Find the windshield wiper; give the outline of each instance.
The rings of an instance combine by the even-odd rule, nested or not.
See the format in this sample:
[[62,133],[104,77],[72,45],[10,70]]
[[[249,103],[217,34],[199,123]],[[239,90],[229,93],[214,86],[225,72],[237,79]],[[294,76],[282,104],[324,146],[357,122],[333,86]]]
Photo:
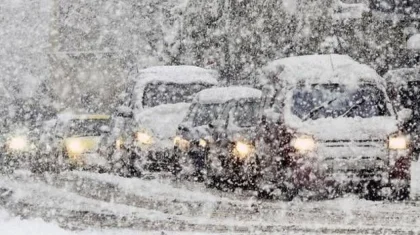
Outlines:
[[345,117],[353,110],[357,107],[363,104],[366,101],[363,97],[359,99],[359,101],[358,99],[354,105],[353,105],[340,116],[341,117]]
[[320,110],[325,108],[333,102],[339,98],[335,98],[330,100],[326,102],[325,102],[319,106],[316,107],[311,110],[302,120],[305,121],[308,119],[313,117],[315,113],[316,113]]

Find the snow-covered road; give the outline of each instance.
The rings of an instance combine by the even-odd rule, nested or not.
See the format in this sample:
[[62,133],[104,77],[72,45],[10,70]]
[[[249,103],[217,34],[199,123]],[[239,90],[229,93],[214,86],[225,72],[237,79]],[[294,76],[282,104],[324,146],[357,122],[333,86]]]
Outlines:
[[[0,178],[0,234],[75,234],[80,235],[97,234],[246,234],[408,234],[420,232],[420,201],[414,200],[403,202],[375,202],[362,200],[353,195],[333,200],[319,201],[307,201],[295,200],[291,202],[273,201],[260,201],[246,193],[225,193],[205,188],[202,184],[190,182],[174,182],[170,178],[160,176],[150,179],[128,179],[110,175],[81,172],[71,172],[55,175],[36,177],[27,172],[22,171],[10,176]],[[413,166],[413,199],[420,195],[420,178],[415,169],[420,169],[420,164]]]

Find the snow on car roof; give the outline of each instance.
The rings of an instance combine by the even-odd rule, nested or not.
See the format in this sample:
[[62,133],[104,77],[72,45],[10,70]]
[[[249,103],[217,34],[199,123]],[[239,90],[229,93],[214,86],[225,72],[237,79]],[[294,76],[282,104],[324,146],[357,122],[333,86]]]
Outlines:
[[104,114],[84,114],[66,113],[62,113],[58,115],[58,119],[61,120],[65,121],[76,120],[105,120],[110,119],[110,115]]
[[144,69],[139,71],[138,75],[136,75],[134,79],[138,81],[138,84],[143,84],[153,82],[165,82],[185,84],[188,83],[199,83],[212,84],[216,85],[218,82],[218,72],[214,70],[201,68],[194,66],[188,66],[184,65],[182,66],[156,66]]
[[330,54],[332,55],[312,55],[291,57],[277,60],[270,63],[263,68],[264,73],[268,78],[273,79],[282,83],[286,86],[295,86],[304,83],[310,84],[323,83],[336,83],[352,85],[359,84],[363,82],[380,83],[384,83],[383,79],[379,76],[375,70],[366,65],[357,62],[348,56],[346,55]]
[[412,81],[420,81],[420,72],[419,68],[400,68],[402,69],[391,70],[387,72],[384,76],[385,80],[392,83],[397,84],[403,84]]
[[188,66],[185,65],[181,66],[156,66],[141,70],[139,73],[132,78],[135,82],[134,93],[134,98],[138,104],[143,104],[143,94],[145,89],[148,84],[155,82],[171,83],[182,84],[200,84],[217,85],[219,76],[218,72],[214,70],[201,68],[193,66]]
[[200,103],[222,103],[233,100],[252,98],[259,98],[262,96],[262,92],[260,90],[253,88],[241,86],[232,86],[230,87],[222,87],[212,88],[206,89],[198,93],[196,97],[196,101]]

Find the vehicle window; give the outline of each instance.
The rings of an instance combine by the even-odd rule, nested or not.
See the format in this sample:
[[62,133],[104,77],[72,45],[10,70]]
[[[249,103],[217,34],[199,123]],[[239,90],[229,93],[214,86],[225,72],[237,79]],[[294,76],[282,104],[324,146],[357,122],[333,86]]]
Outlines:
[[334,118],[342,116],[349,117],[359,117],[366,118],[376,116],[381,116],[390,115],[390,114],[386,107],[385,96],[383,92],[373,85],[365,85],[354,89],[336,84],[321,84],[317,85],[314,85],[309,88],[305,87],[294,89],[292,98],[293,100],[292,109],[292,113],[302,119],[317,119],[330,117]]
[[146,86],[143,96],[143,107],[154,107],[158,105],[179,103],[186,102],[186,103],[191,102],[193,98],[196,93],[202,90],[210,87],[210,85],[204,84],[185,84],[163,83],[152,83]]
[[103,132],[103,130],[107,128],[109,129],[110,120],[108,119],[94,119],[96,120],[88,119],[84,120],[78,119],[74,120],[71,120],[68,125],[68,130],[66,136],[100,136]]
[[409,83],[405,86],[400,86],[398,94],[399,94],[399,98],[401,105],[405,108],[412,109],[414,115],[419,115],[420,103],[420,98],[419,100],[420,94],[420,81],[407,82]]
[[259,115],[260,105],[260,99],[256,100],[250,100],[246,101],[238,102],[238,105],[237,105],[233,115],[233,120],[236,125],[240,127],[249,127],[257,125]]
[[192,115],[193,127],[206,125],[210,124],[219,117],[222,113],[226,105],[227,104],[199,104],[196,110],[195,108],[195,113],[196,114]]

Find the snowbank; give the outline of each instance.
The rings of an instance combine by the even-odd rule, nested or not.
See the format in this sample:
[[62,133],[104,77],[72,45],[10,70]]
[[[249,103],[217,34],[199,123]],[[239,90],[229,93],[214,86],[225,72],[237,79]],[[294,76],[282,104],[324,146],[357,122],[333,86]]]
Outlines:
[[30,220],[23,220],[17,217],[13,217],[3,210],[0,210],[0,234],[9,235],[69,235],[76,235],[76,233],[64,230],[57,225],[52,223],[47,223],[40,219]]

